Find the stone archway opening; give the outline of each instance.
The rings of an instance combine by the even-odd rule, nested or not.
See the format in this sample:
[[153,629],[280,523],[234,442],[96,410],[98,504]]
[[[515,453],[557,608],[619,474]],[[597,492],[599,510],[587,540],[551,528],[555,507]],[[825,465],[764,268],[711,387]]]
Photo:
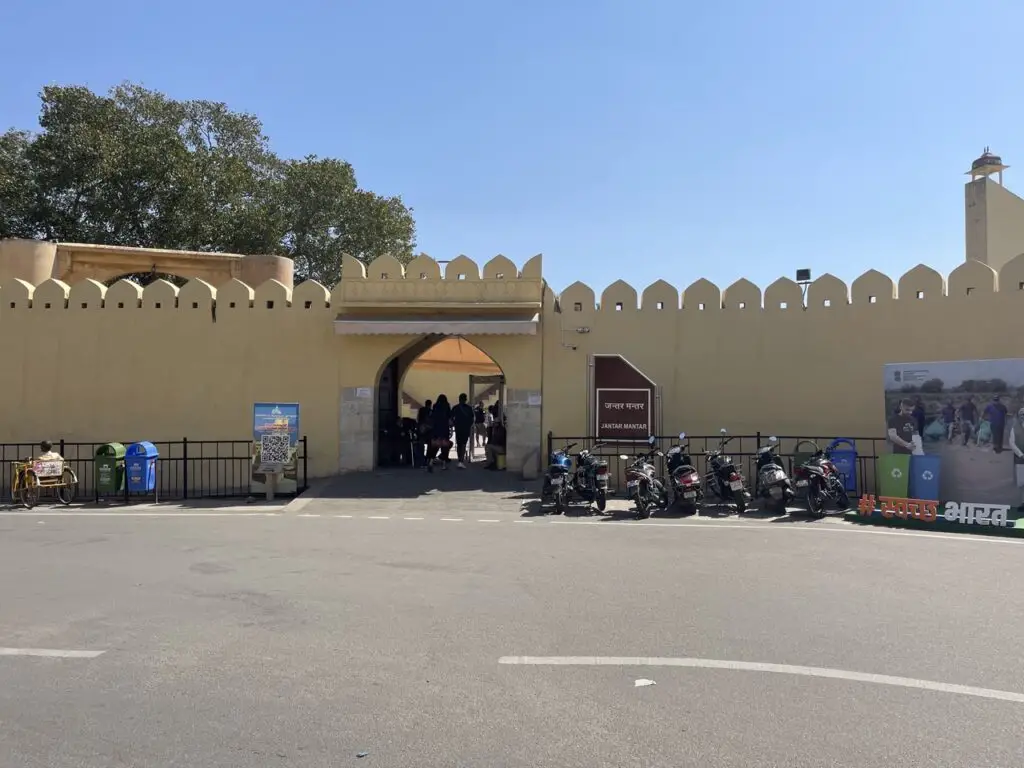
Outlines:
[[[482,411],[476,418],[485,422],[478,427],[474,426],[468,445],[467,457],[470,462],[483,463],[486,457],[485,446],[491,434],[486,427],[486,421],[500,421],[504,424],[505,375],[497,360],[463,336],[434,334],[423,337],[393,356],[382,368],[377,382],[375,463],[377,467],[421,467],[422,449],[415,426],[421,408],[428,402],[433,403],[443,393],[453,407],[464,393],[469,405]],[[451,457],[456,458],[456,451],[453,447]]]

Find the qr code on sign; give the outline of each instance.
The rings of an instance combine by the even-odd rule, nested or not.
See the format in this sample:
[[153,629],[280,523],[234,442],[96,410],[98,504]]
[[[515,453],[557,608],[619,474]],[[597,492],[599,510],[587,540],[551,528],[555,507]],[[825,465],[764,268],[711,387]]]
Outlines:
[[263,464],[283,464],[287,463],[290,451],[290,439],[288,434],[265,434],[261,436],[261,454],[260,459]]

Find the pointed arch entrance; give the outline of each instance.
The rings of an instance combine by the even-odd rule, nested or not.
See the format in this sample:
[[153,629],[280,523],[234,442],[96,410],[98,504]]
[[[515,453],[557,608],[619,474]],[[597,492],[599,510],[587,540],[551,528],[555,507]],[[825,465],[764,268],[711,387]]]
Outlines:
[[[393,356],[382,368],[378,383],[376,400],[377,424],[376,467],[413,467],[419,457],[415,439],[410,441],[408,433],[420,410],[428,402],[435,402],[440,394],[444,394],[453,407],[464,393],[471,408],[480,404],[485,411],[490,410],[493,416],[500,417],[505,399],[505,376],[499,364],[485,351],[465,337],[430,333]],[[475,433],[469,444],[471,458],[483,459],[483,443],[474,454],[473,447],[477,444]]]

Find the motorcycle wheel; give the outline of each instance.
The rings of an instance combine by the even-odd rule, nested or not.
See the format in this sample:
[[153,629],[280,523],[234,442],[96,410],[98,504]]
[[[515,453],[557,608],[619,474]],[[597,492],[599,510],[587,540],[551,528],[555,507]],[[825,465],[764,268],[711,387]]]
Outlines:
[[742,489],[741,491],[733,493],[734,503],[737,514],[743,515],[746,510],[746,499]]
[[824,497],[822,488],[819,480],[815,478],[811,480],[808,486],[806,499],[808,511],[812,516],[819,517],[824,517]]
[[641,493],[634,498],[636,509],[635,519],[639,520],[646,519],[650,517],[647,501],[645,495]]
[[606,491],[602,490],[597,490],[595,501],[598,512],[605,512],[607,500],[606,495]]
[[837,488],[836,499],[838,510],[845,511],[850,508],[850,500],[847,491],[841,485]]
[[554,501],[554,514],[559,515],[563,514],[565,510],[565,497],[563,491],[560,491],[555,494]]

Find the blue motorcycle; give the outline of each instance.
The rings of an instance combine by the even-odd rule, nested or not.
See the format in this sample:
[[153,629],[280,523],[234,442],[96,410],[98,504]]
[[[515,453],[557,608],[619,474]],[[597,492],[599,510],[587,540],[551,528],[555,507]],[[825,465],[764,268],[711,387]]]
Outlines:
[[570,451],[577,443],[569,443],[563,449],[554,451],[550,454],[548,467],[544,476],[541,501],[542,505],[549,501],[553,503],[555,515],[564,513],[571,488],[573,465],[573,458]]

